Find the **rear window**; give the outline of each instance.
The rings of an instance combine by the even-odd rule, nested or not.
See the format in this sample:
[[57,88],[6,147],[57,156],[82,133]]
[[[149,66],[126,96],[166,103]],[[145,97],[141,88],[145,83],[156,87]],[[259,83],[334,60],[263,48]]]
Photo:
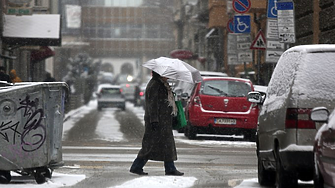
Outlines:
[[121,93],[120,89],[116,88],[102,88],[100,92],[102,95],[117,95],[121,94]]
[[204,95],[219,96],[238,97],[245,97],[251,90],[251,86],[247,83],[238,81],[224,80],[209,80],[207,81],[203,81],[201,87],[201,93]]
[[302,94],[310,98],[320,98],[330,99],[335,97],[335,91],[334,93],[335,83],[335,76],[334,72],[335,66],[335,52],[324,52],[320,53],[307,53],[297,71],[296,80],[294,84],[293,91],[296,93]]

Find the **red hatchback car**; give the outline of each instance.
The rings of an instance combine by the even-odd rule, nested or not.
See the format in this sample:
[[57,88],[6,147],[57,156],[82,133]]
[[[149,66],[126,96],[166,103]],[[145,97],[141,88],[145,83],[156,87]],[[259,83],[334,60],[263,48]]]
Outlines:
[[213,134],[236,135],[243,134],[245,139],[255,141],[259,109],[258,106],[253,104],[247,100],[248,92],[254,91],[253,83],[250,80],[246,79],[231,77],[203,77],[203,81],[195,86],[191,94],[190,99],[185,109],[185,113],[188,124],[185,130],[185,136],[193,140],[197,134]]

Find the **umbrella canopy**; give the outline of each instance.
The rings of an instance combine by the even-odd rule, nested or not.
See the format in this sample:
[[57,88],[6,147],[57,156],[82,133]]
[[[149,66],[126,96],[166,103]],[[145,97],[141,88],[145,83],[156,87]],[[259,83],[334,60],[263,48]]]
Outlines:
[[199,71],[198,70],[187,63],[178,59],[169,58],[165,57],[159,57],[161,58],[153,59],[151,60],[142,64],[142,66],[147,68],[155,72],[164,77],[165,77],[182,81],[194,83],[198,83],[202,81],[202,78]]

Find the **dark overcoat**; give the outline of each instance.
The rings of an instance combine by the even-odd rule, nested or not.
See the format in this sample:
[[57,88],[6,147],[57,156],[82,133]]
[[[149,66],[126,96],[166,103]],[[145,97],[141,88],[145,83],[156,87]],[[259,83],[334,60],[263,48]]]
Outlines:
[[[164,85],[157,76],[153,76],[149,82],[146,88],[145,95],[145,114],[144,118],[145,122],[145,131],[142,142],[142,147],[138,154],[138,157],[144,159],[148,160],[165,161],[173,161],[177,160],[177,156],[174,138],[173,135],[172,123],[173,117],[171,114],[172,110],[172,106],[168,106],[168,91]],[[152,130],[151,122],[158,122],[158,126],[157,130]]]

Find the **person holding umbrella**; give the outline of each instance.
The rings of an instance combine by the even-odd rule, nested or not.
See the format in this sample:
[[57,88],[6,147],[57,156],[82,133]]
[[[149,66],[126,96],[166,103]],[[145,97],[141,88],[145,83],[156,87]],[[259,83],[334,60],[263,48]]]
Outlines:
[[145,131],[142,142],[142,147],[132,165],[129,172],[141,175],[149,175],[142,170],[148,160],[164,161],[165,175],[181,176],[185,174],[176,169],[174,162],[177,158],[177,154],[172,127],[173,116],[177,115],[177,109],[172,91],[167,81],[167,78],[161,76],[152,70],[152,78],[149,82],[146,88],[145,95],[146,100],[144,121],[145,119]]
[[143,63],[142,66],[152,70],[152,77],[147,85],[145,93],[145,113],[144,117],[145,123],[145,132],[142,141],[142,147],[132,165],[130,169],[130,172],[140,175],[149,175],[142,170],[148,160],[164,161],[165,175],[181,176],[185,174],[176,169],[174,163],[177,159],[177,153],[172,129],[173,117],[177,115],[178,111],[175,102],[173,93],[167,81],[168,78],[194,83],[198,83],[202,81],[202,78],[199,71],[187,63],[177,59],[162,57]]

